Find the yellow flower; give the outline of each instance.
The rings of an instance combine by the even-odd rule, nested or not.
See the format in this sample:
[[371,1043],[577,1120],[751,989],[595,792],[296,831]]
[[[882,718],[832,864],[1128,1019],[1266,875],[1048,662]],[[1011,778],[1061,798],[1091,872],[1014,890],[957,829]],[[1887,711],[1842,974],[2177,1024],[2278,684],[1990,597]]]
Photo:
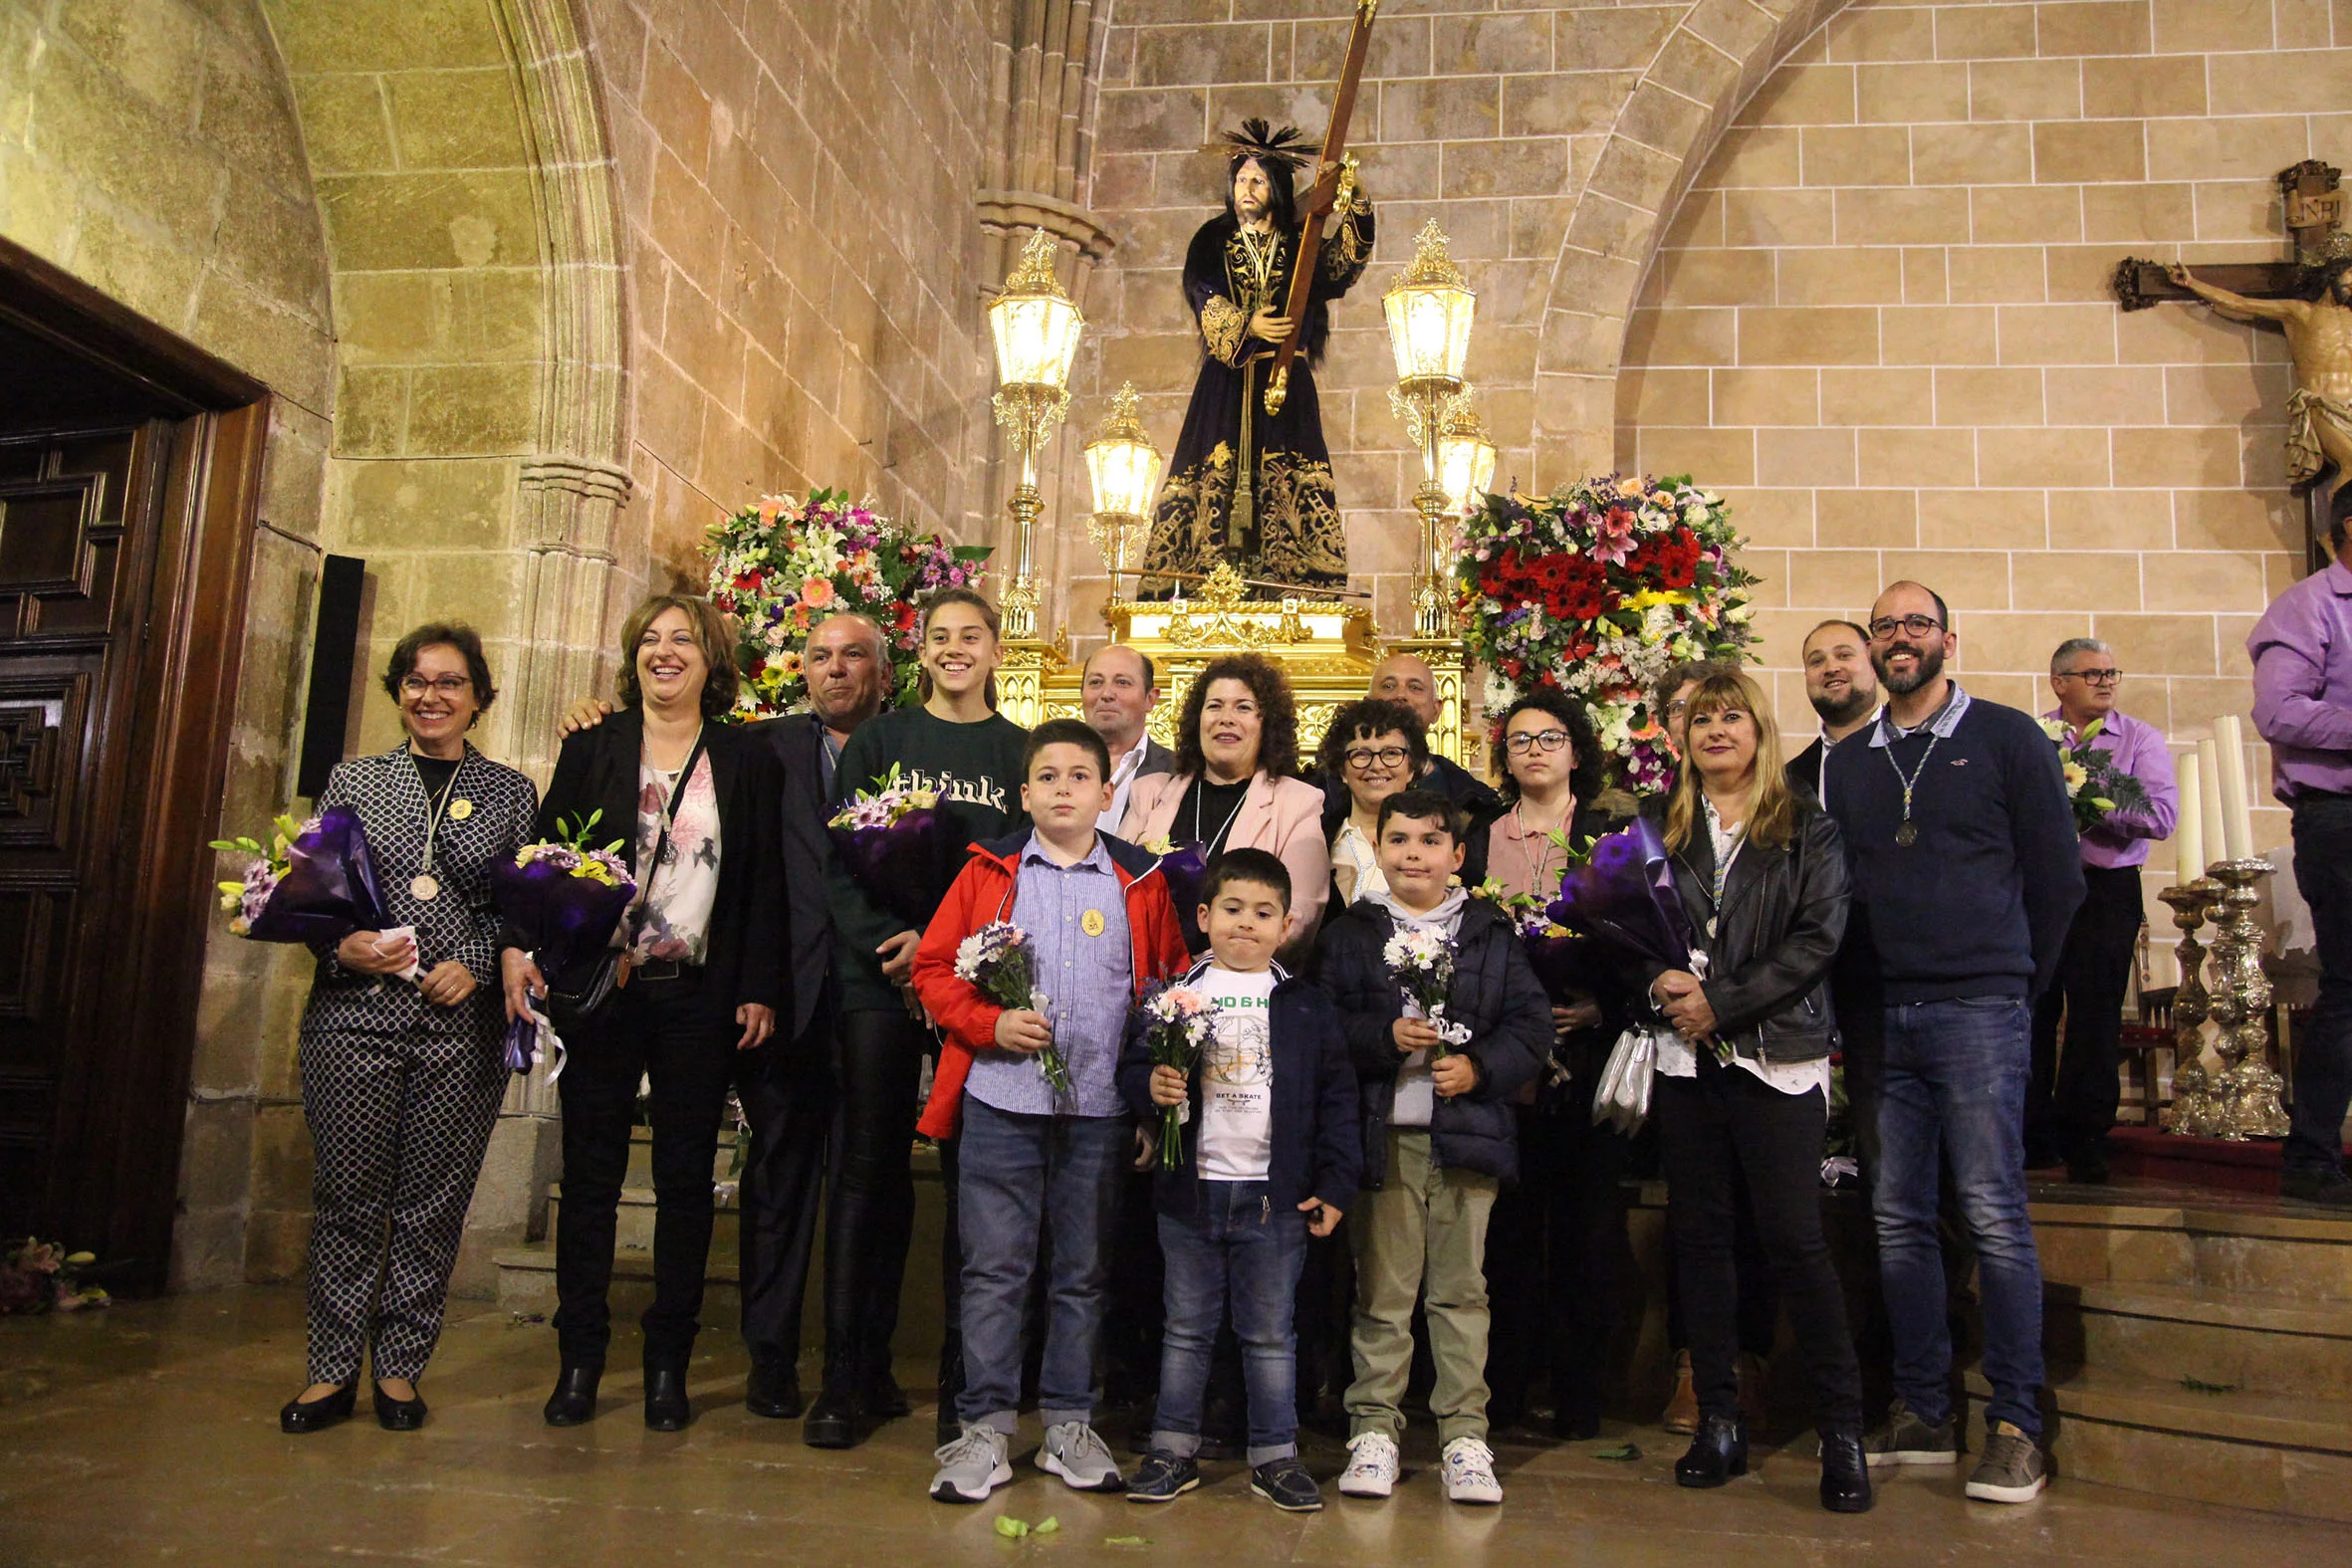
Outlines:
[[1685,591],[1645,590],[1626,599],[1626,608],[1634,610],[1643,610],[1654,605],[1681,605],[1695,602],[1694,595]]
[[2067,760],[2063,765],[2063,772],[2069,794],[2079,790],[2087,784],[2088,770],[2083,764]]

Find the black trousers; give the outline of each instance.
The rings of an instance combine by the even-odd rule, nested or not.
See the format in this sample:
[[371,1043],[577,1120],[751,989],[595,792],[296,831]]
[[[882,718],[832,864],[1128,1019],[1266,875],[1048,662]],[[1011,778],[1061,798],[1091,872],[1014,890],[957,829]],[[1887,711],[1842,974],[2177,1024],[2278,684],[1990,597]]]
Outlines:
[[1745,1176],[1763,1248],[1788,1309],[1793,1334],[1813,1387],[1816,1428],[1824,1435],[1860,1432],[1862,1421],[1860,1376],[1840,1286],[1821,1226],[1819,1174],[1827,1109],[1823,1094],[1784,1095],[1743,1068],[1720,1066],[1703,1050],[1697,1078],[1657,1077],[1653,1093],[1669,1190],[1669,1223],[1676,1258],[1676,1290],[1690,1342],[1696,1391],[1703,1416],[1739,1416],[1736,1368],[1740,1284],[1735,1263],[1736,1176]]
[[914,1188],[910,1163],[921,1062],[929,1037],[919,1022],[902,1008],[848,1010],[842,1014],[834,1059],[838,1094],[833,1131],[835,1167],[825,1223],[824,1388],[843,1396],[857,1394],[889,1369],[914,1215]]
[[2293,802],[2292,836],[2297,887],[2311,910],[2320,969],[2319,995],[2310,1023],[2295,1051],[2290,1132],[2281,1158],[2289,1171],[2322,1173],[2341,1169],[2343,1122],[2352,1103],[2352,794],[2302,796]]
[[557,1229],[558,1337],[565,1364],[602,1366],[610,1335],[608,1291],[613,1267],[617,1207],[625,1176],[639,1080],[649,1078],[653,1178],[656,1197],[654,1301],[643,1316],[644,1358],[648,1366],[683,1367],[696,1338],[714,1217],[713,1165],[740,1033],[731,1007],[706,991],[700,970],[666,982],[631,981],[591,1018],[567,1030],[568,1062],[558,1085],[563,1109],[563,1198]]
[[1628,1140],[1611,1128],[1592,1125],[1586,1096],[1572,1095],[1557,1104],[1518,1107],[1520,1182],[1499,1194],[1490,1220],[1485,1257],[1492,1316],[1487,1374],[1491,1416],[1500,1424],[1524,1412],[1531,1385],[1540,1377],[1549,1386],[1556,1424],[1562,1430],[1587,1430],[1600,1419],[1612,1340],[1618,1324],[1621,1295],[1621,1258],[1627,1249],[1621,1188],[1629,1150]]
[[[2069,1160],[2096,1150],[2115,1123],[2120,1094],[2119,1067],[2123,1007],[2143,918],[2140,868],[2085,867],[2086,897],[2069,928],[2054,981],[2037,1006],[2034,1016],[2025,1134],[2029,1166],[2051,1154]],[[2064,1026],[2063,1053],[2058,1045],[2061,1018]]]
[[822,1012],[796,1041],[775,1041],[738,1057],[737,1091],[752,1137],[740,1185],[742,1331],[754,1363],[790,1367],[797,1363],[802,1343],[803,1310],[830,1158],[837,1097],[833,1056],[836,1031],[831,1017]]

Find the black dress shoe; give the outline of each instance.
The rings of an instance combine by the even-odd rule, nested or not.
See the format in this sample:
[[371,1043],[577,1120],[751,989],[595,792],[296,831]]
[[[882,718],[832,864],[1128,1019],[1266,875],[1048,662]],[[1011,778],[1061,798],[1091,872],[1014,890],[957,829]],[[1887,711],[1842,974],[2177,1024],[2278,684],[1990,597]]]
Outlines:
[[682,1431],[692,1420],[692,1411],[686,1390],[684,1369],[675,1367],[646,1367],[644,1374],[644,1420],[647,1430],[666,1433]]
[[415,1396],[403,1401],[392,1398],[385,1393],[380,1382],[373,1384],[373,1411],[380,1427],[388,1432],[411,1432],[419,1430],[425,1423],[427,1408],[421,1397]]
[[890,1371],[883,1368],[867,1385],[863,1405],[864,1414],[876,1420],[894,1420],[910,1415],[910,1402]]
[[752,1414],[769,1419],[787,1420],[800,1418],[804,1405],[796,1368],[785,1363],[755,1363],[746,1384],[745,1405]]
[[1822,1472],[1819,1489],[1820,1502],[1826,1510],[1843,1513],[1867,1512],[1875,1501],[1859,1434],[1842,1433],[1821,1438]]
[[595,1418],[596,1412],[596,1397],[602,1369],[600,1365],[567,1365],[562,1370],[554,1392],[545,1405],[543,1415],[547,1425],[562,1428],[582,1425]]
[[325,1430],[349,1419],[353,1413],[355,1402],[355,1383],[342,1385],[337,1391],[316,1401],[305,1402],[298,1399],[281,1408],[280,1419],[282,1432],[291,1435],[308,1435]]
[[846,1395],[829,1388],[822,1391],[809,1408],[804,1423],[804,1443],[811,1448],[825,1450],[846,1450],[854,1447],[859,1439],[856,1404]]
[[1705,1415],[1689,1451],[1675,1465],[1675,1477],[1678,1485],[1695,1488],[1710,1488],[1725,1485],[1729,1479],[1746,1474],[1748,1466],[1748,1446],[1741,1420],[1735,1416]]

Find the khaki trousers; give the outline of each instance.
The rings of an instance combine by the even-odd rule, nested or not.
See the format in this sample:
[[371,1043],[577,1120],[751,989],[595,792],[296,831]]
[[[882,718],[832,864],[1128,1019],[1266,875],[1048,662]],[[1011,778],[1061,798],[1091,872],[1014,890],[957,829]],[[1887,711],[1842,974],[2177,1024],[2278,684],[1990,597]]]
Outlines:
[[1386,1182],[1380,1191],[1361,1193],[1348,1225],[1354,1238],[1357,1280],[1351,1344],[1355,1377],[1344,1399],[1353,1436],[1375,1431],[1401,1444],[1405,1422],[1400,1406],[1413,1361],[1412,1319],[1417,1300],[1424,1300],[1437,1379],[1430,1402],[1444,1444],[1464,1436],[1485,1440],[1487,1433],[1489,1309],[1484,1270],[1485,1235],[1500,1183],[1491,1176],[1436,1166],[1426,1129],[1389,1130]]

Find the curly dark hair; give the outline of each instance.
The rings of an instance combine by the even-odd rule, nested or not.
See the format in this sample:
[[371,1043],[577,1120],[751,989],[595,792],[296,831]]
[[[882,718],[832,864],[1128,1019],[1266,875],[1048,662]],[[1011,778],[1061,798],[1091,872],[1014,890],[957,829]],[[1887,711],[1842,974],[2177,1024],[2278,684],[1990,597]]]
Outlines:
[[1200,741],[1201,715],[1210,686],[1227,679],[1245,684],[1259,705],[1262,723],[1258,768],[1276,780],[1296,775],[1298,768],[1296,707],[1286,675],[1279,666],[1259,654],[1238,654],[1219,658],[1203,669],[1186,693],[1178,724],[1179,743],[1175,755],[1175,774],[1188,778],[1202,778],[1206,768]]
[[1370,740],[1392,732],[1404,735],[1411,757],[1413,778],[1417,778],[1427,769],[1430,759],[1424,726],[1413,709],[1389,699],[1363,698],[1341,705],[1333,714],[1318,749],[1316,761],[1326,780],[1343,780],[1345,752],[1357,742]]
[[2352,271],[2352,257],[2335,257],[2304,269],[2302,297],[2307,300],[2318,301],[2327,299],[2339,279]]
[[456,649],[466,662],[477,710],[468,728],[493,706],[498,695],[479,634],[464,622],[429,622],[412,629],[394,646],[381,681],[384,691],[398,703],[402,681],[415,671],[422,648],[443,644]]
[[1540,712],[1558,721],[1568,734],[1571,754],[1570,791],[1578,806],[1589,803],[1602,789],[1605,780],[1605,765],[1591,721],[1582,706],[1554,688],[1536,687],[1518,698],[1495,720],[1490,751],[1496,767],[1498,788],[1506,800],[1516,800],[1521,788],[1509,770],[1506,740],[1512,719],[1527,711]]

